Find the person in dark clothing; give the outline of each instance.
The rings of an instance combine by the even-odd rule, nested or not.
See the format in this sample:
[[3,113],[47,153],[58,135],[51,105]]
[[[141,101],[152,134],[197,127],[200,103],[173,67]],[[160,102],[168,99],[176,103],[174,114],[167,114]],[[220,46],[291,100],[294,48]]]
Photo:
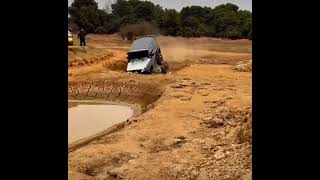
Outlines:
[[78,32],[78,37],[80,40],[80,46],[86,46],[85,38],[86,34],[87,33],[83,30],[85,29],[81,29],[79,33]]

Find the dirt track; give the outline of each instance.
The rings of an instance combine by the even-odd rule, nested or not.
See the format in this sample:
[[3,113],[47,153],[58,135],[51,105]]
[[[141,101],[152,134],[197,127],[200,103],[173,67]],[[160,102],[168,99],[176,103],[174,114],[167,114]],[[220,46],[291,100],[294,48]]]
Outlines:
[[[232,41],[207,38],[193,39],[188,40],[183,38],[160,37],[159,41],[164,57],[169,63],[171,70],[167,75],[160,74],[150,75],[129,74],[124,71],[126,66],[126,52],[130,44],[122,41],[116,36],[103,36],[93,35],[88,37],[88,44],[92,45],[87,49],[86,56],[78,55],[85,58],[75,58],[74,54],[69,56],[69,61],[84,61],[84,59],[93,59],[92,63],[81,63],[69,67],[69,99],[95,99],[119,102],[138,103],[145,112],[131,121],[127,126],[119,131],[96,140],[70,153],[68,163],[69,179],[197,179],[201,180],[210,179],[243,179],[250,178],[252,168],[251,163],[251,105],[252,93],[251,72],[239,72],[232,69],[237,62],[251,60],[251,42],[244,40]],[[104,49],[106,54],[100,52]]]

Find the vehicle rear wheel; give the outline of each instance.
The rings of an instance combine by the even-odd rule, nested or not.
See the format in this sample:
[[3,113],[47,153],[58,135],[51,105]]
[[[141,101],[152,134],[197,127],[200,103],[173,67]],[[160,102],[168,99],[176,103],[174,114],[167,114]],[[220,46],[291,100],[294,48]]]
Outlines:
[[163,58],[161,54],[158,54],[157,57],[157,64],[160,65],[162,64]]
[[161,65],[161,71],[164,75],[165,74],[168,72],[169,68],[168,64],[165,62]]
[[152,73],[154,71],[154,67],[152,66],[151,66],[148,73]]

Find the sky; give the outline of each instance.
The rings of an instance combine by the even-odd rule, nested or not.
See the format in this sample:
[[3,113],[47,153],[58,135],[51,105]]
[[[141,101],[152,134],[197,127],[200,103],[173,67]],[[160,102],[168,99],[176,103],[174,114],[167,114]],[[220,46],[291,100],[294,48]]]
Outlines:
[[[158,4],[164,8],[173,9],[177,9],[175,10],[180,11],[183,7],[195,5],[202,6],[206,6],[214,8],[216,6],[221,4],[232,3],[237,5],[242,10],[247,10],[252,11],[252,0],[146,0],[155,3],[153,4]],[[111,3],[115,1],[116,0],[96,0],[96,2],[98,2],[99,8],[103,9],[106,5]],[[68,0],[68,5],[70,6],[73,1],[74,0]]]

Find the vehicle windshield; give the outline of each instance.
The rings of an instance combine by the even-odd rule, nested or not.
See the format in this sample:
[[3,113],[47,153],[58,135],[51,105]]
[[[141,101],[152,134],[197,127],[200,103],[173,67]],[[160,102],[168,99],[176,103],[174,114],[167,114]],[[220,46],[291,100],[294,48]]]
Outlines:
[[127,59],[128,57],[128,60],[132,59],[136,59],[148,57],[148,50],[143,50],[139,51],[128,52],[127,56],[128,55]]

